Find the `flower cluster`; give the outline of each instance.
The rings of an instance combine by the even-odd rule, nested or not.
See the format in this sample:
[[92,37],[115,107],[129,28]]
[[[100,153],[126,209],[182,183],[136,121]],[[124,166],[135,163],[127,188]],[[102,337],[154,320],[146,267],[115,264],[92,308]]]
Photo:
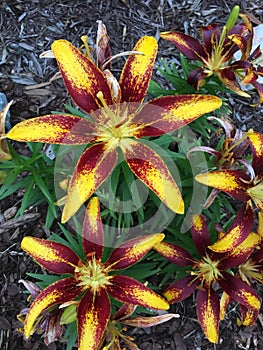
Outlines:
[[[52,45],[52,50],[42,56],[55,58],[66,88],[77,107],[74,114],[58,112],[22,121],[5,134],[5,117],[10,104],[1,111],[1,134],[0,153],[1,161],[8,162],[11,157],[8,140],[75,147],[82,145],[82,152],[67,183],[66,198],[58,201],[64,204],[61,220],[63,224],[73,218],[77,234],[75,238],[63,229],[66,240],[57,235],[48,240],[25,235],[20,247],[44,269],[51,273],[52,279],[43,279],[39,286],[27,280],[21,280],[33,299],[31,305],[19,314],[25,338],[29,338],[34,332],[44,335],[45,345],[61,339],[65,330],[69,339],[74,329],[77,336],[78,349],[98,350],[121,349],[122,342],[131,349],[138,349],[130,336],[123,334],[122,325],[147,328],[168,321],[180,315],[167,312],[171,304],[180,302],[196,291],[197,318],[206,337],[212,343],[218,343],[220,320],[224,319],[229,303],[238,303],[240,312],[239,324],[250,326],[256,322],[262,302],[252,282],[263,283],[263,134],[254,130],[243,131],[235,127],[230,118],[221,111],[222,101],[218,96],[204,93],[203,87],[210,78],[216,77],[219,91],[232,91],[249,98],[243,87],[249,83],[258,91],[259,103],[263,103],[263,89],[257,80],[263,73],[263,69],[256,61],[262,55],[259,47],[252,52],[253,28],[248,16],[241,14],[242,23],[236,23],[240,8],[235,7],[222,31],[216,23],[201,28],[202,43],[194,37],[178,32],[161,32],[161,38],[170,41],[188,58],[199,62],[186,80],[200,93],[163,93],[144,103],[150,83],[158,49],[157,39],[149,36],[141,37],[132,50],[112,56],[109,38],[104,24],[99,20],[95,53],[90,49],[87,37],[82,36],[83,46],[78,48],[66,40],[56,40]],[[117,194],[127,200],[127,186],[132,197],[131,176],[141,181],[150,190],[149,205],[141,208],[126,221],[119,212],[104,207],[99,200],[99,187],[114,173],[111,185]],[[212,131],[216,122],[222,128],[214,134],[220,139],[216,145],[210,144],[203,134],[205,140],[183,153],[184,136],[178,138],[178,152],[170,152],[170,138],[176,130],[183,130],[186,125],[202,126],[210,122]],[[161,201],[175,218],[169,228],[162,227],[166,234],[151,230],[150,224],[135,237],[122,234],[120,227],[138,217],[138,226],[155,211]],[[182,239],[179,228],[188,200],[184,192],[191,183],[205,185],[211,192],[202,207],[203,213],[191,209],[191,228]],[[188,161],[195,152],[203,152],[210,167],[193,177]],[[163,267],[169,265],[169,284],[160,296],[150,284],[153,273],[161,279],[165,273],[158,265],[161,259]],[[164,157],[156,151],[157,145],[162,147],[182,172],[183,182],[179,184]],[[110,72],[113,59],[122,56],[128,56],[118,79]],[[231,208],[233,215],[225,214],[223,204],[232,196]],[[107,214],[113,216],[115,225],[112,233],[107,225]],[[85,210],[84,220],[80,223],[76,214],[82,206]],[[115,170],[123,162],[126,168],[123,172]],[[153,310],[162,310],[163,314],[153,315]],[[152,315],[142,315],[142,308]],[[241,56],[240,60],[235,58],[237,51]],[[214,111],[218,115],[206,116]],[[42,186],[42,180],[38,180],[37,185]]]

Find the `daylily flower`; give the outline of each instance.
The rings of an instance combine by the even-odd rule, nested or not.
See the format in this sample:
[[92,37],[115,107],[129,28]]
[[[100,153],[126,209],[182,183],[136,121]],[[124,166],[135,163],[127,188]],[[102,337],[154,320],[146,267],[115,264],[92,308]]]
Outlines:
[[[220,123],[225,133],[224,141],[221,145],[221,149],[216,149],[211,147],[205,146],[198,146],[194,147],[188,151],[187,156],[193,152],[199,151],[208,153],[215,157],[214,160],[214,166],[218,169],[235,169],[243,165],[249,170],[253,177],[254,171],[250,163],[245,159],[243,157],[249,145],[249,141],[246,135],[240,129],[236,129],[231,121],[226,118],[209,117],[208,120],[214,120]],[[204,204],[204,208],[208,208],[213,202],[217,195],[219,190],[214,188],[211,192],[209,196]]]
[[[50,310],[45,311],[39,315],[39,316],[36,320],[34,329],[35,333],[40,334],[44,333],[44,342],[46,346],[55,341],[60,340],[63,334],[64,328],[60,323],[60,321],[63,311],[58,309],[59,308],[55,307]],[[22,280],[18,281],[24,284],[24,285],[30,293],[29,299],[33,298],[34,300],[42,291],[42,289],[32,282],[27,280]],[[20,322],[24,323],[26,316],[30,309],[31,308],[26,308],[21,310],[17,317]],[[23,330],[20,331],[23,332]]]
[[[206,26],[202,26],[200,32],[203,43],[191,36],[178,32],[165,32],[160,34],[160,37],[171,42],[189,59],[200,61],[202,66],[195,69],[188,75],[188,83],[198,90],[201,86],[205,84],[205,78],[215,75],[219,78],[226,87],[244,97],[251,97],[248,93],[242,90],[239,81],[244,84],[253,83],[258,90],[262,101],[262,90],[255,81],[259,75],[262,75],[262,68],[255,69],[252,63],[255,57],[259,55],[259,49],[248,57],[249,47],[251,51],[251,44],[253,37],[253,31],[252,26],[249,20],[245,15],[240,15],[245,23],[238,23],[230,29],[226,26],[221,30],[217,24],[213,24]],[[234,55],[239,50],[243,53],[241,60],[235,60]],[[246,50],[246,56],[244,53]]]
[[34,331],[39,315],[56,305],[64,304],[78,299],[77,315],[78,329],[78,350],[84,350],[89,343],[89,350],[97,349],[110,318],[111,308],[109,295],[120,301],[143,306],[148,308],[165,310],[169,308],[168,304],[163,298],[135,279],[121,274],[114,274],[115,271],[124,269],[136,263],[156,244],[163,240],[164,234],[153,234],[132,239],[123,243],[112,252],[106,262],[102,262],[104,237],[103,236],[103,228],[100,216],[99,200],[94,196],[89,202],[83,225],[82,242],[86,260],[82,260],[75,252],[65,245],[56,242],[30,237],[26,237],[22,240],[21,247],[39,264],[50,272],[61,275],[68,275],[45,288],[36,298],[32,304],[27,314],[24,325],[24,333],[27,339]]
[[[248,254],[258,243],[258,235],[244,235],[247,237],[242,245],[244,249],[232,256],[230,252],[220,253],[210,250],[215,248],[216,242],[211,246],[210,235],[204,217],[200,215],[192,215],[192,237],[200,257],[191,256],[189,252],[183,248],[171,243],[163,242],[155,245],[154,249],[171,262],[179,266],[189,266],[188,275],[181,279],[177,280],[166,289],[163,294],[171,304],[181,301],[188,297],[197,289],[196,304],[198,320],[208,340],[214,343],[218,343],[218,334],[220,311],[218,294],[214,287],[217,283],[232,299],[250,309],[257,310],[260,308],[261,302],[259,297],[253,289],[253,288],[232,274],[229,269],[237,266],[247,259]],[[240,233],[247,230],[246,224],[244,226],[241,219],[242,213],[249,222],[250,210],[243,207],[239,215],[234,221],[226,235],[230,235],[234,233]]]
[[[249,131],[247,134],[249,140],[253,158],[252,161],[252,168],[249,169],[250,175],[244,170],[222,169],[202,174],[198,174],[195,178],[197,181],[205,185],[213,187],[221,191],[223,191],[236,198],[244,202],[246,202],[252,199],[259,210],[263,211],[263,135],[257,132]],[[254,174],[251,174],[251,169],[253,169]]]
[[40,142],[54,144],[79,145],[89,145],[80,158],[70,181],[65,205],[62,216],[62,222],[66,222],[94,192],[112,172],[119,156],[116,150],[120,149],[131,171],[163,201],[172,211],[183,214],[184,206],[180,191],[165,163],[157,153],[139,139],[148,136],[158,136],[175,130],[192,121],[201,115],[212,111],[220,107],[222,103],[220,99],[214,96],[195,95],[167,96],[151,100],[142,107],[141,104],[147,92],[157,51],[157,43],[155,38],[145,36],[138,41],[133,50],[143,54],[129,56],[123,68],[119,81],[120,103],[115,103],[115,96],[103,72],[89,59],[70,43],[65,40],[57,40],[52,45],[52,50],[57,60],[65,84],[72,98],[78,106],[92,117],[93,122],[85,118],[67,114],[54,114],[26,120],[14,126],[7,135],[8,138],[19,141]]
[[128,303],[124,303],[114,314],[111,318],[106,329],[105,336],[105,340],[102,346],[102,350],[121,350],[120,341],[121,339],[130,350],[140,350],[134,342],[133,342],[131,337],[124,335],[118,327],[118,324],[130,326],[138,328],[147,328],[155,326],[168,321],[173,318],[177,318],[180,316],[178,314],[166,313],[160,315],[154,316],[143,316],[131,317],[137,306]]

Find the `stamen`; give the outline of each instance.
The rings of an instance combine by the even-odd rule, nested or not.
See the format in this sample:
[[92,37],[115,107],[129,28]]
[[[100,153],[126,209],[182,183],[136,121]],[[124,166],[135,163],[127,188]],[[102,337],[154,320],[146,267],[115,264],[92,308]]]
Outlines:
[[104,98],[102,91],[99,91],[96,95],[99,100],[101,103],[103,107],[107,108],[108,106]]

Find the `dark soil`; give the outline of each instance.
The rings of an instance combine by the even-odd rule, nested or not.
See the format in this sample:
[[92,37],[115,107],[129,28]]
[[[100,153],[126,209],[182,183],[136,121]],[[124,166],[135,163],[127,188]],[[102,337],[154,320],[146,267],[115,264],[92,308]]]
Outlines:
[[[142,35],[151,35],[159,38],[160,31],[175,30],[185,31],[197,35],[200,26],[214,22],[224,24],[234,3],[229,0],[176,0],[146,0],[142,1],[126,0],[107,0],[103,1],[79,0],[30,0],[1,0],[0,7],[0,92],[5,93],[9,101],[14,100],[11,110],[11,125],[25,119],[45,114],[63,107],[63,103],[71,103],[61,80],[50,81],[58,70],[54,59],[40,59],[39,55],[50,48],[51,43],[55,40],[61,38],[67,39],[77,46],[81,45],[80,36],[88,35],[92,43],[96,40],[97,20],[102,20],[106,25],[111,41],[113,54],[130,49]],[[15,316],[27,305],[26,296],[22,293],[24,289],[17,281],[22,278],[26,278],[26,272],[38,272],[38,268],[20,248],[22,236],[30,234],[39,237],[45,237],[48,233],[44,227],[45,208],[36,208],[18,220],[13,219],[21,198],[21,193],[4,200],[0,205],[1,214],[3,219],[0,230],[0,348],[4,350],[22,349],[46,349],[40,337],[34,336],[27,342],[17,330],[21,325]],[[196,319],[195,300],[191,297],[184,302],[172,307],[172,311],[181,314],[180,318],[146,331],[138,329],[130,331],[141,350],[161,349],[196,350],[263,349],[262,322],[261,314],[254,327],[237,327],[236,322],[236,309],[230,310],[220,326],[220,341],[218,345],[212,345],[206,340]],[[232,95],[231,102],[234,122],[240,127],[253,128],[258,131],[263,131],[262,107],[251,108],[250,102]],[[262,1],[258,0],[236,1],[244,12],[249,14],[255,25],[263,21]],[[171,58],[178,54],[172,46],[160,40],[158,57]],[[118,75],[123,62],[121,58],[114,66],[113,72]],[[53,343],[47,349],[66,349],[63,344]]]

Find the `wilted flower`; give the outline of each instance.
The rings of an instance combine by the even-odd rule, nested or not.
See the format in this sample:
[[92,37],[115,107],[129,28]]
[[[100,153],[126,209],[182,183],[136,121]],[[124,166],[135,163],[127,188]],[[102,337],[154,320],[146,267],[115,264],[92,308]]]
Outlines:
[[203,174],[198,174],[195,178],[197,181],[205,185],[213,187],[221,191],[223,191],[236,198],[244,202],[246,202],[252,199],[259,210],[263,211],[263,135],[257,132],[250,131],[246,133],[249,140],[253,158],[252,161],[252,167],[248,167],[248,172],[244,170],[234,169],[223,169],[205,173]]
[[[206,146],[198,146],[194,147],[188,151],[187,156],[193,152],[199,151],[208,153],[214,156],[214,165],[218,170],[225,169],[236,169],[241,166],[245,166],[248,171],[254,176],[254,171],[251,165],[244,157],[245,152],[249,145],[249,141],[246,135],[240,129],[236,129],[231,121],[226,118],[209,117],[208,120],[214,120],[221,124],[225,134],[223,144],[220,139],[221,148],[214,148]],[[219,190],[214,188],[204,204],[204,208],[209,207],[213,202],[219,191]]]
[[90,350],[96,350],[101,341],[110,318],[111,306],[109,295],[120,301],[155,309],[165,310],[169,308],[168,303],[160,296],[144,285],[133,278],[120,274],[113,273],[131,266],[137,262],[156,244],[163,240],[164,234],[153,234],[132,239],[123,243],[113,250],[106,262],[102,262],[104,238],[103,228],[100,216],[99,200],[94,196],[89,202],[83,225],[82,236],[82,242],[86,260],[82,260],[75,252],[65,245],[55,242],[26,236],[22,241],[21,246],[36,262],[49,271],[61,275],[70,275],[53,283],[43,290],[35,299],[27,313],[24,325],[24,333],[27,339],[33,333],[39,316],[45,311],[54,306],[72,302],[78,299],[77,313],[78,333],[78,350],[86,350],[88,344]]
[[[44,342],[46,346],[55,341],[60,340],[63,334],[64,328],[60,323],[61,316],[63,311],[59,309],[56,306],[44,311],[39,315],[35,321],[33,331],[38,334],[44,333]],[[32,282],[27,280],[23,280],[18,281],[22,283],[27,289],[30,293],[29,298],[35,300],[42,291],[42,289]],[[17,317],[20,322],[24,323],[26,316],[31,308],[26,308],[21,310]]]

